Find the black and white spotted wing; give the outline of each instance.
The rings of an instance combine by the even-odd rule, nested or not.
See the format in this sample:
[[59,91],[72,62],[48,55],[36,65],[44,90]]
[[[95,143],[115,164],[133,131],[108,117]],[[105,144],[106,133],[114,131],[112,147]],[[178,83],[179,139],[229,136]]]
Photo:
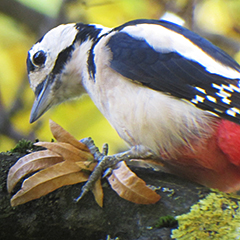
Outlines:
[[107,45],[112,53],[111,68],[128,78],[139,82],[148,87],[191,102],[201,109],[210,111],[222,117],[238,123],[240,123],[240,88],[239,84],[240,74],[240,66],[228,55],[220,49],[198,35],[178,25],[164,21],[152,20],[137,20],[125,24],[113,30],[117,32],[109,39]]

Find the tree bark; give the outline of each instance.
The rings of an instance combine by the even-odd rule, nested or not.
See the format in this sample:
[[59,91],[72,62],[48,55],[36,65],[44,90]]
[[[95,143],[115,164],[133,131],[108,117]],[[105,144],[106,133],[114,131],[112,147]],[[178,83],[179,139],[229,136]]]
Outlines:
[[117,237],[121,240],[144,240],[151,239],[166,240],[171,239],[171,227],[155,228],[159,218],[167,215],[176,216],[188,212],[191,206],[199,200],[199,196],[204,197],[209,191],[208,189],[196,184],[165,173],[155,172],[151,170],[135,168],[133,170],[137,175],[146,181],[146,183],[159,188],[157,191],[162,197],[156,204],[150,205],[138,205],[127,201],[119,197],[110,187],[106,181],[102,181],[104,192],[104,204],[103,209],[99,207],[94,200],[92,193],[88,193],[79,203],[74,202],[74,198],[78,197],[82,184],[63,187],[41,198],[13,208],[10,205],[10,194],[7,193],[6,184],[7,173],[9,169],[21,155],[17,154],[9,154],[1,153],[0,158],[1,183],[0,190],[0,239],[9,240],[22,240],[20,239],[43,240],[53,239],[64,240],[69,239],[74,240],[84,239],[94,240],[107,239],[107,235],[113,238]]

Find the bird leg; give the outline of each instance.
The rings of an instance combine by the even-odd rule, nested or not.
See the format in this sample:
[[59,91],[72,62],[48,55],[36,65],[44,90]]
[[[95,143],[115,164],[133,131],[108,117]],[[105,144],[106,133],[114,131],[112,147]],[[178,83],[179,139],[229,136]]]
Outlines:
[[86,138],[81,140],[81,142],[85,144],[89,149],[94,158],[98,163],[98,164],[93,171],[85,185],[82,188],[80,196],[74,200],[77,202],[90,190],[93,188],[95,182],[101,177],[103,172],[107,169],[111,169],[115,167],[121,161],[125,161],[133,159],[145,159],[154,158],[154,153],[149,149],[141,145],[137,145],[132,147],[131,149],[124,152],[115,154],[110,156],[107,156],[108,152],[108,145],[104,143],[102,154],[96,146],[94,142],[91,138]]

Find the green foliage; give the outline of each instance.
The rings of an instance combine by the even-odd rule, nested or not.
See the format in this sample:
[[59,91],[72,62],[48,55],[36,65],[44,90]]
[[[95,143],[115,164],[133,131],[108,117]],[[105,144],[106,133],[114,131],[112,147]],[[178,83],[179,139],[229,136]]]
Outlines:
[[212,192],[205,198],[201,200],[196,204],[192,206],[190,212],[176,217],[179,225],[178,229],[172,230],[172,238],[179,240],[195,240],[212,239],[217,240],[240,239],[240,217],[239,200],[240,200],[237,196],[233,196],[219,192]]
[[34,143],[28,140],[23,139],[19,141],[14,148],[9,151],[12,153],[26,153],[28,149],[29,150],[32,150],[34,146],[33,144]]
[[59,10],[61,5],[62,0],[50,0],[52,1],[46,0],[37,1],[27,0],[19,0],[17,1],[21,2],[26,5],[34,9],[37,9],[38,11],[51,16],[57,16]]
[[173,216],[167,215],[168,216],[164,216],[160,217],[158,221],[155,226],[156,228],[169,227],[169,228],[176,227],[178,222]]
[[[4,8],[0,17],[0,77],[1,81],[0,104],[2,108],[1,113],[9,113],[8,121],[12,128],[17,133],[13,137],[12,132],[6,133],[5,127],[0,124],[0,151],[5,151],[13,147],[20,134],[20,138],[31,139],[38,138],[42,141],[47,141],[51,135],[48,122],[49,118],[60,124],[78,139],[91,136],[99,147],[105,142],[108,142],[110,146],[110,154],[116,153],[125,146],[123,142],[118,136],[116,132],[96,108],[88,97],[76,102],[62,104],[46,113],[38,122],[31,125],[29,123],[29,117],[34,97],[27,80],[26,61],[27,52],[40,36],[57,24],[64,22],[76,22],[97,23],[111,27],[119,25],[127,21],[138,18],[149,18],[158,19],[167,11],[173,11],[185,18],[187,27],[192,27],[199,30],[204,33],[207,29],[209,39],[215,41],[216,37],[211,38],[211,32],[213,32],[235,38],[236,40],[240,40],[239,29],[239,18],[240,0],[232,1],[221,0],[201,1],[194,1],[194,5],[191,10],[193,0],[175,0],[167,1],[145,0],[91,0],[85,1],[81,0],[71,1],[54,0],[50,1],[46,0],[41,1],[21,0],[17,1],[29,7],[33,10],[33,14],[24,14],[24,11],[19,10],[24,16],[25,21],[18,20],[14,11],[9,15],[9,9],[4,15]],[[237,54],[238,44],[228,44],[225,37],[223,43],[220,47],[227,51],[238,60],[240,61],[240,51]],[[40,29],[32,32],[31,23],[39,18],[34,15],[40,12],[48,17],[51,16],[55,21],[38,20]],[[219,39],[221,42],[221,36],[219,36],[214,44],[219,44]]]

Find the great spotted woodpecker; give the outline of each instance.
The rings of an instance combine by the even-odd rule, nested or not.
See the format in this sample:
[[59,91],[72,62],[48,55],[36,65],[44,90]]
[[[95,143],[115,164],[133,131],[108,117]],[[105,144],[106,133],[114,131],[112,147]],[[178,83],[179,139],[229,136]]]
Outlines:
[[51,107],[66,100],[77,97],[86,92],[122,138],[131,146],[142,146],[152,152],[155,158],[164,163],[163,170],[175,174],[182,176],[208,186],[228,192],[240,189],[240,66],[231,57],[208,41],[189,30],[173,23],[159,20],[133,20],[113,29],[93,24],[76,23],[61,25],[51,30],[40,39],[28,52],[27,65],[31,88],[35,93],[36,98],[31,113],[30,122],[34,122]]

